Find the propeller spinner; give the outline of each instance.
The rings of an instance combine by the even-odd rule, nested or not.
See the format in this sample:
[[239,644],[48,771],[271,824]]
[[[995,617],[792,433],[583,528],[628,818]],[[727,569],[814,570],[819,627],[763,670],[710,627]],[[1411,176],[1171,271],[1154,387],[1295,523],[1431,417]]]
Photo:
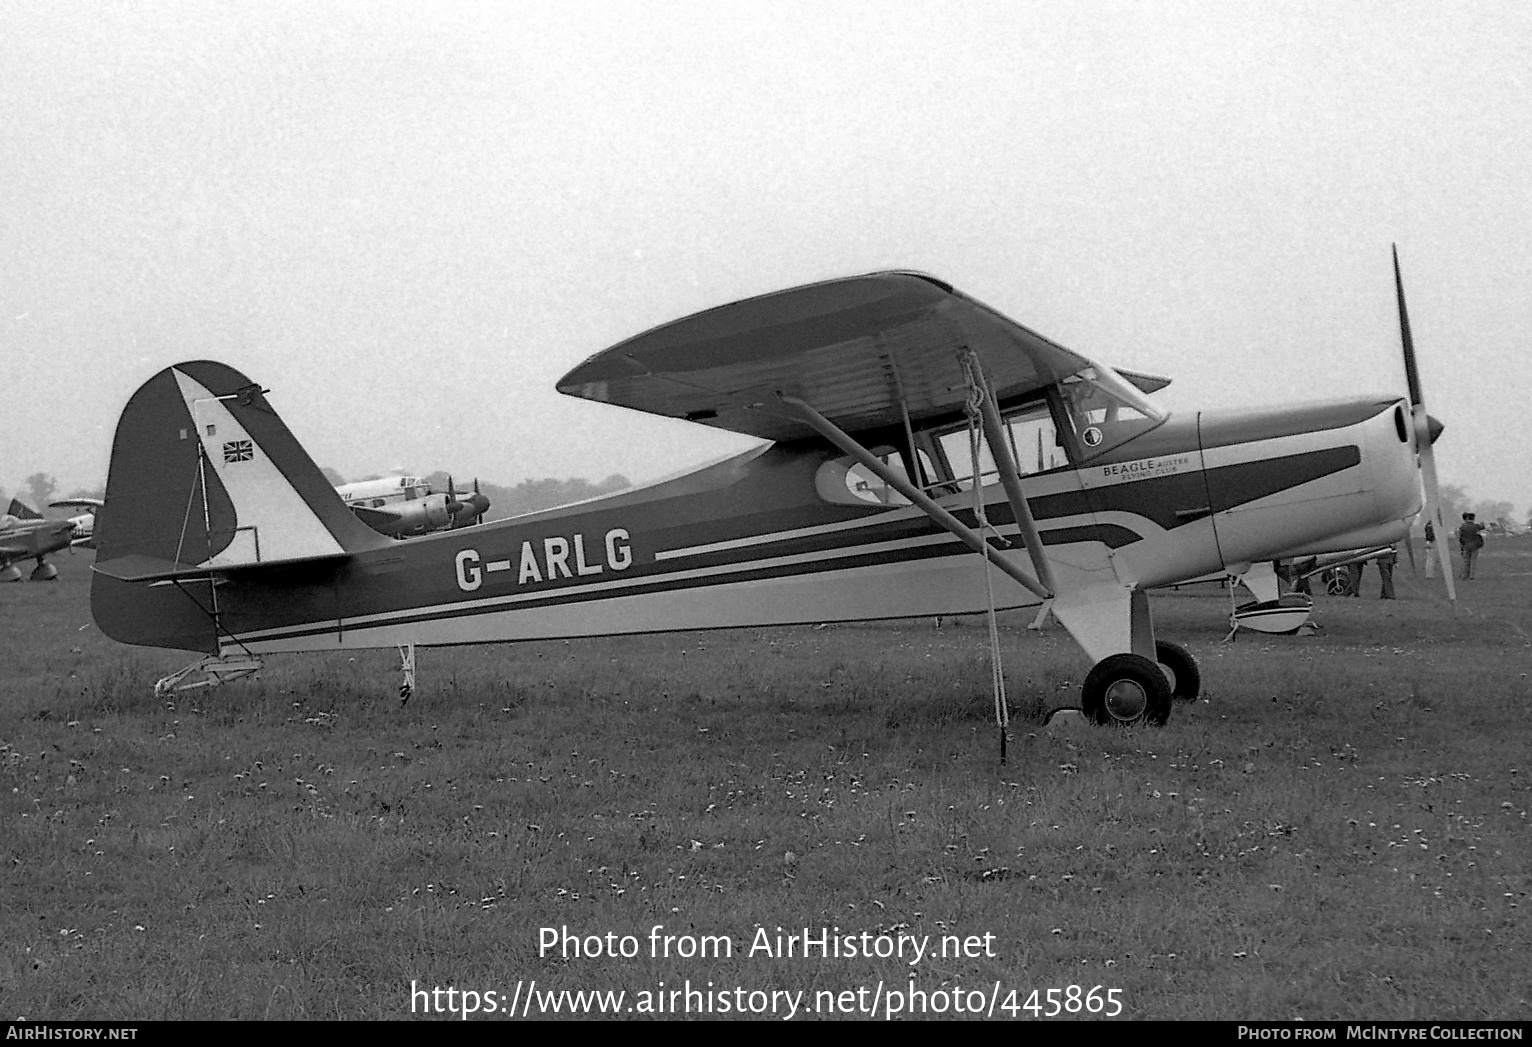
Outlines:
[[474,479],[472,496],[458,496],[453,480],[449,473],[448,494],[448,509],[455,517],[454,527],[475,525],[482,522],[484,515],[489,507],[489,499],[481,493],[478,478]]

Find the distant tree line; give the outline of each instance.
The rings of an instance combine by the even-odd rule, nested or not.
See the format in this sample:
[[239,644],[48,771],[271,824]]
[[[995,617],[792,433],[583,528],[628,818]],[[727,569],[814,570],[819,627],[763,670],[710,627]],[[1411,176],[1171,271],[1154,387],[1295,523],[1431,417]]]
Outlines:
[[[1486,524],[1498,524],[1506,528],[1515,529],[1523,525],[1532,526],[1532,513],[1524,521],[1518,519],[1513,503],[1502,500],[1472,499],[1463,487],[1450,484],[1440,484],[1440,491],[1443,519],[1451,526],[1455,526],[1465,512],[1473,512],[1479,522]],[[1417,519],[1417,528],[1423,528],[1424,519]]]
[[[616,492],[631,487],[630,480],[619,474],[612,474],[594,483],[582,478],[559,479],[551,478],[528,479],[510,487],[480,481],[480,490],[490,501],[490,508],[486,515],[487,521],[520,515]],[[443,492],[447,490],[449,474],[439,471],[426,475],[434,491]],[[459,491],[472,491],[473,477],[464,478],[455,474],[451,477]]]

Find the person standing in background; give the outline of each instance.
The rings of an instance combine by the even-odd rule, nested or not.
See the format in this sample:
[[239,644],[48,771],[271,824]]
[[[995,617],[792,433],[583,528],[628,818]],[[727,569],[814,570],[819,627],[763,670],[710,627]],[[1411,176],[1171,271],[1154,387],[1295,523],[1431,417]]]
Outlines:
[[1343,595],[1349,597],[1359,597],[1363,570],[1363,564],[1359,561],[1344,564],[1345,584]]
[[1471,580],[1475,576],[1477,556],[1484,544],[1483,533],[1486,527],[1476,521],[1475,513],[1465,512],[1463,516],[1463,522],[1458,529],[1458,540],[1463,557],[1462,580]]
[[1379,555],[1376,560],[1381,579],[1381,590],[1380,599],[1391,600],[1396,599],[1393,577],[1393,571],[1397,561],[1397,553],[1395,548],[1391,546],[1387,551]]

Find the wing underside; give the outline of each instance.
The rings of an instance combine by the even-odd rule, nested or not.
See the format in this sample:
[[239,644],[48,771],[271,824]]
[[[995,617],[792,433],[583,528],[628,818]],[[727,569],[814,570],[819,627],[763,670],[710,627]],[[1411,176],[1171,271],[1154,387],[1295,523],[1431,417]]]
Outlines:
[[1091,366],[1090,359],[1060,346],[931,277],[907,272],[886,272],[814,284],[725,305],[654,328],[590,358],[558,382],[560,392],[777,441],[815,435],[799,414],[783,407],[781,397],[799,398],[849,433],[902,424],[905,410],[913,423],[959,411],[968,395],[960,354],[976,352],[991,389],[1003,401],[1035,391]]
[[378,527],[385,527],[397,523],[401,517],[401,513],[386,506],[380,507],[375,507],[358,504],[351,504],[347,506],[360,519],[371,526]]

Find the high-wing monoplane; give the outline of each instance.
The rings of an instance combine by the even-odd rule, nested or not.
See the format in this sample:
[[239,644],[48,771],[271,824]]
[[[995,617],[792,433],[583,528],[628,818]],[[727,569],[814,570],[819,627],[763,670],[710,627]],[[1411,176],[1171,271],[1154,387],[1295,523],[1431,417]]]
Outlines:
[[683,476],[588,501],[400,544],[358,522],[276,414],[263,388],[224,364],[187,361],[159,372],[131,397],[117,429],[91,603],[101,629],[127,643],[210,652],[165,686],[243,674],[272,652],[399,646],[411,681],[415,646],[945,615],[1047,604],[1093,663],[1081,691],[1084,713],[1098,723],[1165,722],[1174,698],[1195,698],[1200,674],[1189,651],[1154,634],[1148,591],[1215,571],[1242,574],[1251,563],[1398,541],[1421,508],[1417,451],[1427,451],[1424,409],[1395,394],[1292,407],[1166,414],[1142,393],[1164,381],[1118,371],[1047,339],[929,275],[887,271],[814,284],[737,302],[665,324],[589,358],[557,384],[566,394],[760,437],[762,445]]
[[6,514],[0,518],[0,581],[12,582],[21,580],[21,571],[15,562],[33,558],[37,564],[29,575],[31,581],[49,581],[57,578],[57,568],[46,559],[49,554],[76,546],[87,546],[91,543],[95,512],[102,503],[93,499],[71,499],[53,503],[57,507],[86,507],[89,512],[67,519],[49,519],[13,498]]

